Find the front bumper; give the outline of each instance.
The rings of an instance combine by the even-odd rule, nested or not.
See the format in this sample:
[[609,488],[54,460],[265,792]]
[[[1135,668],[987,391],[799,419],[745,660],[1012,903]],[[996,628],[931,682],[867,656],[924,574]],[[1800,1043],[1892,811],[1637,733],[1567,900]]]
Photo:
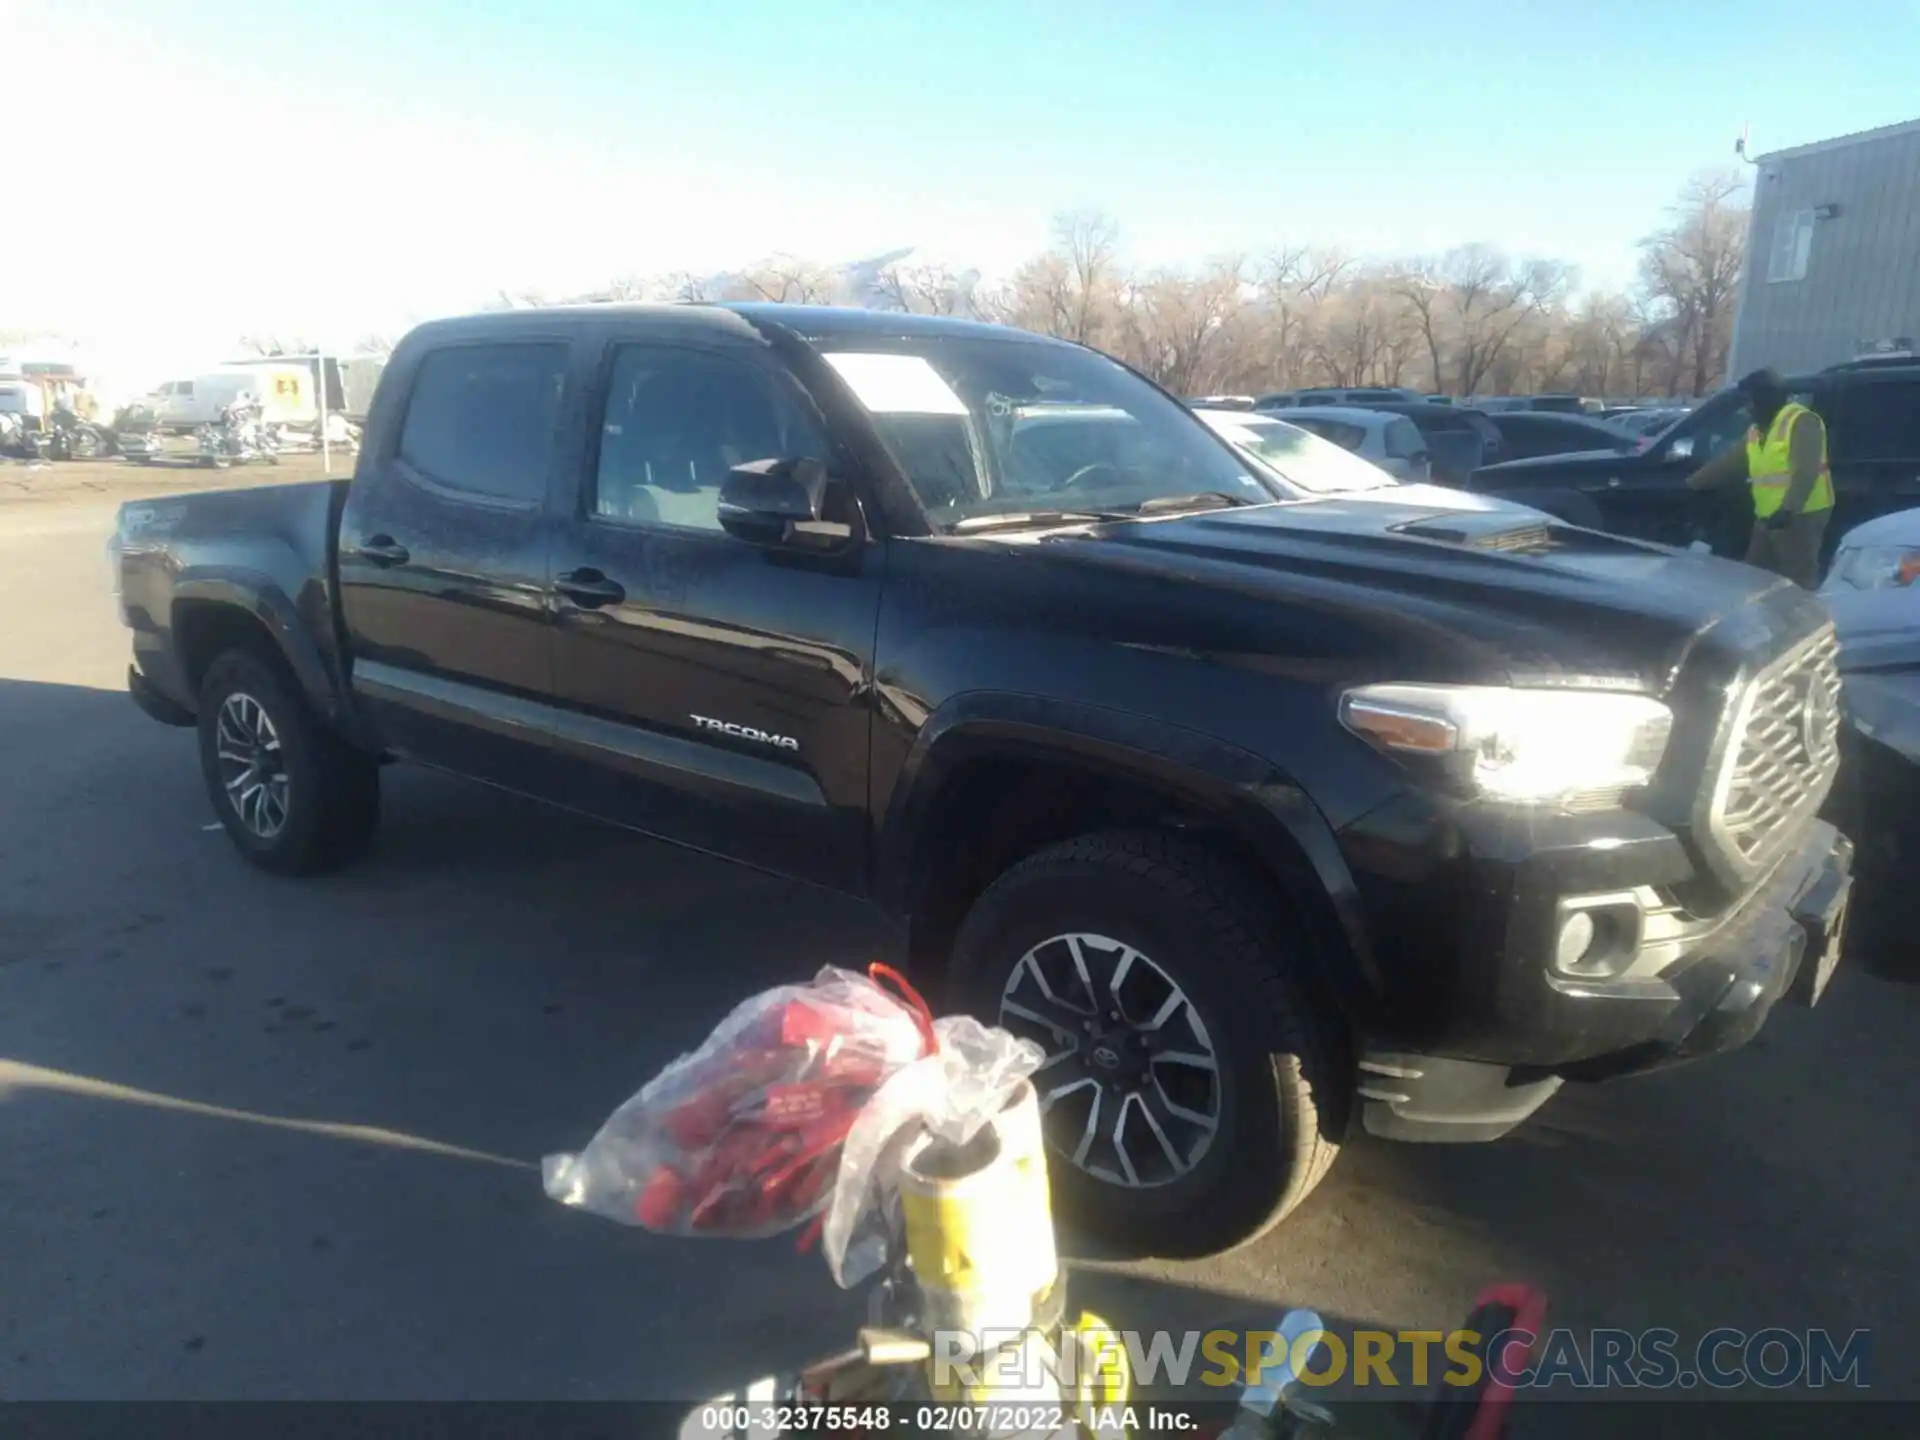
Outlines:
[[129,665],[127,679],[129,696],[141,711],[162,724],[179,727],[193,727],[198,723],[195,713],[168,696],[136,665]]
[[[1766,878],[1726,914],[1703,921],[1671,920],[1661,939],[1656,972],[1633,966],[1618,979],[1577,979],[1558,973],[1536,947],[1512,946],[1502,952],[1503,964],[1476,977],[1486,983],[1472,1020],[1446,1022],[1453,1033],[1415,1047],[1382,1041],[1364,1046],[1360,1063],[1363,1122],[1370,1131],[1402,1140],[1482,1140],[1504,1134],[1534,1111],[1566,1080],[1600,1080],[1734,1049],[1753,1037],[1783,997],[1812,1003],[1838,959],[1852,880],[1853,844],[1828,823],[1809,822],[1802,837]],[[1507,937],[1511,942],[1527,928],[1517,920]]]

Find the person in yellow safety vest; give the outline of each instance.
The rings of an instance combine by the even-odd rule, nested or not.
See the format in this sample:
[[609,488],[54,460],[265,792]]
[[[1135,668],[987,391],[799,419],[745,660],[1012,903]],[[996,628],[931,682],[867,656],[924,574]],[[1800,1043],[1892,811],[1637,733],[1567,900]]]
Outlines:
[[1744,482],[1750,484],[1755,517],[1745,561],[1791,579],[1810,589],[1818,585],[1821,548],[1834,501],[1823,420],[1815,411],[1790,399],[1785,383],[1776,372],[1763,368],[1744,377],[1737,384],[1754,414],[1744,447],[1736,446],[1712,458],[1687,478],[1689,488],[1707,490]]

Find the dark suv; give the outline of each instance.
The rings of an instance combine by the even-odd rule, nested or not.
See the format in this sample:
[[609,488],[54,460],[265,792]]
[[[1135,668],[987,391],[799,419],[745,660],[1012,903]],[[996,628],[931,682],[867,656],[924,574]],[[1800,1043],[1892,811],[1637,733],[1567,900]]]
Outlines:
[[[1744,440],[1752,419],[1743,396],[1730,389],[1721,391],[1635,451],[1552,455],[1490,466],[1472,476],[1470,489],[1534,505],[1572,522],[1674,546],[1705,539],[1718,555],[1744,556],[1752,514],[1750,498],[1738,491],[1706,496],[1686,489],[1685,478],[1706,459]],[[1845,531],[1880,514],[1920,506],[1920,360],[1904,357],[1850,362],[1788,382],[1825,419],[1836,495],[1835,513],[1827,531],[1828,558]]]
[[397,346],[379,384],[353,479],[148,501],[123,507],[116,537],[135,700],[157,719],[194,728],[210,803],[241,855],[268,871],[309,873],[356,858],[375,837],[384,759],[427,763],[741,862],[865,897],[903,921],[910,963],[930,990],[1037,1041],[1056,1195],[1087,1226],[1163,1252],[1241,1241],[1298,1203],[1323,1175],[1355,1115],[1374,1133],[1410,1140],[1490,1140],[1523,1121],[1563,1083],[1640,1070],[1744,1043],[1784,995],[1818,998],[1848,895],[1849,844],[1816,816],[1837,768],[1835,637],[1818,598],[1750,568],[1548,523],[1540,514],[1425,485],[1305,497],[1142,378],[1094,351],[997,327],[847,309],[608,306],[510,312],[423,325]]

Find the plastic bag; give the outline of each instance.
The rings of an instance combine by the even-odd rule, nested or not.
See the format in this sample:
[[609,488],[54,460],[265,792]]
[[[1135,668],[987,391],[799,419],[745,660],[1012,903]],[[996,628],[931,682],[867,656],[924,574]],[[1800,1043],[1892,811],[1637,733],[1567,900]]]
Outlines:
[[933,1024],[937,1042],[934,1052],[894,1072],[863,1108],[840,1149],[838,1172],[823,1229],[822,1247],[836,1283],[848,1288],[880,1269],[887,1259],[888,1209],[907,1149],[924,1131],[962,1146],[1003,1110],[1021,1084],[1042,1065],[1046,1053],[1036,1044],[966,1016],[942,1018]]
[[825,1209],[841,1166],[841,1143],[883,1083],[929,1053],[935,1042],[935,1028],[923,1002],[885,966],[874,966],[873,975],[893,979],[910,999],[892,993],[875,979],[835,967],[824,967],[809,984],[768,989],[735,1007],[699,1049],[677,1058],[611,1116],[581,1153],[546,1157],[541,1168],[549,1197],[664,1234],[759,1238],[787,1230]]

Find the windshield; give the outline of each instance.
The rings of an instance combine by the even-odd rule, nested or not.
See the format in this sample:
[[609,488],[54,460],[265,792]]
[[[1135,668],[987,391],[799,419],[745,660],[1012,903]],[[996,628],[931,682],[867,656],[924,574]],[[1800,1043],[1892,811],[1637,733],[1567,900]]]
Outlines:
[[1287,482],[1312,493],[1330,493],[1378,488],[1397,484],[1392,475],[1333,443],[1292,424],[1277,420],[1207,416],[1209,426],[1236,446],[1247,451]]
[[1151,501],[1214,493],[1247,504],[1281,499],[1274,487],[1179,404],[1112,361],[1089,350],[978,336],[934,335],[846,340],[822,354],[862,403],[934,524],[947,527],[978,517],[1045,511],[1132,513]]

